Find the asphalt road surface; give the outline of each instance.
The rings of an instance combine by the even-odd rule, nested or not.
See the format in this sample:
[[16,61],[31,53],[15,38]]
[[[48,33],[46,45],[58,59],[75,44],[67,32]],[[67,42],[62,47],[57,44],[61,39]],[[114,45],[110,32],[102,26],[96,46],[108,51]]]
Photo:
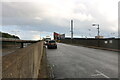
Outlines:
[[79,46],[75,46],[59,43],[58,44],[58,49],[47,49],[47,53],[48,61],[50,65],[52,68],[54,77],[58,79],[69,78],[118,78],[118,53],[116,52],[109,51],[96,49],[88,48]]

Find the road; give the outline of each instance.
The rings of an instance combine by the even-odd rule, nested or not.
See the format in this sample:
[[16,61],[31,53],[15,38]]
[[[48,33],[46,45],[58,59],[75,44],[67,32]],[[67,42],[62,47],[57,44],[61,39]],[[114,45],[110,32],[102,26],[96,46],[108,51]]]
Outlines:
[[118,53],[116,52],[102,50],[89,48],[79,46],[75,46],[59,43],[58,44],[58,49],[47,49],[47,53],[48,61],[49,65],[51,66],[53,71],[54,77],[58,79],[69,78],[117,78],[118,76]]

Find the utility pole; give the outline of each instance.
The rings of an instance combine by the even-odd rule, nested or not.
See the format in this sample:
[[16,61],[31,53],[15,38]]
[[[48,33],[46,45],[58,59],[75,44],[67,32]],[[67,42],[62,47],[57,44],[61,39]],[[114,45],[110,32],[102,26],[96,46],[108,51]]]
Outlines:
[[71,39],[73,39],[73,20],[71,20]]

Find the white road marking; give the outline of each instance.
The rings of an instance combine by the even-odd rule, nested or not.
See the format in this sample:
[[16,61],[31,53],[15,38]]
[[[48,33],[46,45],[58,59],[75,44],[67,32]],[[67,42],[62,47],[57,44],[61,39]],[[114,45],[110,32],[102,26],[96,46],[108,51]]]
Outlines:
[[102,74],[100,74],[95,74],[90,76],[95,76],[93,77],[98,76]]
[[97,70],[95,71],[106,78],[111,78],[107,76],[101,72]]

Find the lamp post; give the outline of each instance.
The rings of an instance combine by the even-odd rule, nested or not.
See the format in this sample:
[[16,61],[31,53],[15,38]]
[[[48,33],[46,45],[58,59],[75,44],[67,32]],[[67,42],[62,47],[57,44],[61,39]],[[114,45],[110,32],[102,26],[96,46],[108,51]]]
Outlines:
[[100,44],[99,40],[100,34],[99,36],[100,31],[99,24],[92,24],[92,26],[98,26],[97,30],[98,28],[98,38],[97,36],[98,42],[98,47],[100,46],[99,42]]
[[98,28],[98,39],[99,37],[100,30],[99,32],[100,27],[99,29],[99,24],[92,24],[92,26],[98,26],[97,30]]

